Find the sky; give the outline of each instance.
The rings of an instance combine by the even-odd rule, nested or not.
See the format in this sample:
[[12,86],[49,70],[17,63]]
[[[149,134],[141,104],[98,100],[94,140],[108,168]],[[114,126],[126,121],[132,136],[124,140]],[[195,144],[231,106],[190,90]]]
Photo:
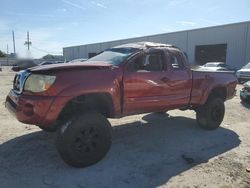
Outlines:
[[134,0],[93,0],[95,1],[78,0],[0,0],[0,50],[6,52],[8,43],[9,49],[9,53],[13,52],[12,33],[13,29],[15,33],[16,45],[16,51],[21,58],[27,56],[27,46],[24,45],[27,37],[27,30],[30,34],[30,39],[32,43],[30,51],[31,56],[35,58],[39,58],[47,54],[62,54],[62,47],[94,43],[157,34],[205,27],[246,21],[250,21],[250,0],[239,0],[235,1],[221,0],[208,0],[204,1],[198,0],[142,0],[138,1]]

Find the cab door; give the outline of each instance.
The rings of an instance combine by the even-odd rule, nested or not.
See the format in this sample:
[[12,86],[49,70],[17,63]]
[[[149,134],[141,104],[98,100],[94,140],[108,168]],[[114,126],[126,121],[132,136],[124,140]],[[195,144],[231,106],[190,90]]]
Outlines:
[[132,114],[148,112],[166,111],[172,109],[185,107],[189,104],[191,91],[192,87],[192,74],[190,70],[186,65],[185,59],[183,55],[180,51],[176,50],[167,51],[159,50],[156,50],[140,55],[132,60],[129,64],[128,68],[125,69],[123,81],[124,87],[124,109],[123,113],[127,115]]
[[124,114],[128,115],[129,114],[133,114],[146,112],[157,111],[166,105],[168,101],[166,99],[166,83],[168,80],[166,74],[167,74],[166,63],[166,59],[162,50],[155,50],[146,53],[142,53],[129,62],[127,68],[125,69],[123,81],[124,87]]
[[184,55],[178,50],[173,49],[168,51],[168,58],[167,62],[169,66],[168,77],[168,97],[171,102],[167,106],[171,109],[184,107],[188,105],[190,101],[190,97],[192,88],[192,73],[190,69],[187,65],[186,59]]

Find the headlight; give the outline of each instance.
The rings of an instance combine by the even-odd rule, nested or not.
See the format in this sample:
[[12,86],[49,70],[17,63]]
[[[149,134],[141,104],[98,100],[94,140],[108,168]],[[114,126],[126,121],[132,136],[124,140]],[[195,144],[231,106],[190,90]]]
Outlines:
[[24,91],[38,92],[42,92],[45,91],[55,82],[56,76],[44,75],[34,74],[32,74],[26,79],[24,87]]

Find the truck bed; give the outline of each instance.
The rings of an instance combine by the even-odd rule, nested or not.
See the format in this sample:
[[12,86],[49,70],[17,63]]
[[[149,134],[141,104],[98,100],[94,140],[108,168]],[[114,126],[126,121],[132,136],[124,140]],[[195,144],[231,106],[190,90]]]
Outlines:
[[235,72],[227,71],[216,71],[204,70],[197,68],[193,69],[191,69],[192,71],[192,75],[193,83],[190,102],[191,105],[201,104],[205,103],[208,96],[207,96],[213,88],[222,88],[225,90],[226,94],[225,100],[233,97],[235,92],[235,88],[237,83],[237,79],[234,73]]

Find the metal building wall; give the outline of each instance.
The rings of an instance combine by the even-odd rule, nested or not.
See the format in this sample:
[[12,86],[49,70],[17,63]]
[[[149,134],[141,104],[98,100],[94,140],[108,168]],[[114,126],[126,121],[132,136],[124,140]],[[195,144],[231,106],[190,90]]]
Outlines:
[[227,52],[226,63],[232,67],[239,68],[243,66],[246,62],[250,62],[250,22],[239,23],[219,26],[198,29],[192,30],[169,33],[149,36],[126,39],[107,42],[76,46],[64,48],[63,51],[64,57],[68,60],[79,58],[88,58],[88,53],[95,52],[97,53],[111,47],[123,44],[134,42],[146,41],[172,44],[178,47],[187,53],[189,58],[190,63],[195,63],[195,47],[198,45],[223,44],[227,44]]
[[195,46],[198,45],[223,44],[227,44],[227,52],[226,63],[231,66],[234,67],[239,68],[245,64],[245,52],[244,54],[245,49],[244,47],[246,42],[245,33],[247,28],[247,24],[245,23],[241,23],[243,24],[237,24],[227,25],[219,27],[215,27],[190,31],[188,31],[188,48],[189,52],[188,53],[192,55],[189,58],[190,62],[195,62]]
[[246,45],[245,50],[245,60],[246,64],[248,62],[250,62],[250,22],[248,22],[247,26],[248,24],[247,28],[245,36],[246,36],[246,44],[245,47]]
[[164,34],[150,36],[133,38],[120,40],[113,41],[100,43],[90,44],[78,46],[67,47],[63,48],[63,54],[66,59],[69,60],[80,58],[88,58],[88,53],[95,52],[99,53],[100,52],[106,49],[119,45],[128,43],[145,41],[172,44],[177,46],[182,49],[182,50],[187,51],[186,37],[186,33],[184,32],[178,32],[174,33]]

